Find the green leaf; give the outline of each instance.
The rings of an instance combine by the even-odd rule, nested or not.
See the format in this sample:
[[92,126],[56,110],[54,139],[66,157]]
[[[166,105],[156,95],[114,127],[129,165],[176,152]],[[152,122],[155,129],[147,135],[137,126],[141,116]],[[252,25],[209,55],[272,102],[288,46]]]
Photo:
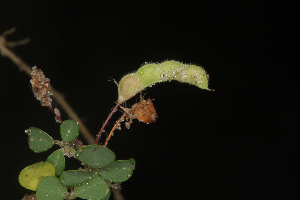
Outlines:
[[63,152],[59,149],[55,151],[47,158],[47,160],[46,161],[50,163],[55,167],[55,170],[56,174],[54,175],[58,176],[62,173],[65,168],[65,158]]
[[111,190],[109,188],[109,194],[103,199],[101,200],[109,200],[109,199],[111,195]]
[[107,165],[111,163],[116,159],[115,155],[112,151],[105,147],[95,144],[91,145],[89,145],[81,148],[77,150],[76,155],[77,159],[82,162],[91,167],[95,168],[99,168]]
[[114,161],[114,162],[98,170],[98,175],[102,176],[105,179],[111,182],[123,182],[127,180],[132,176],[134,168],[134,163],[129,160],[117,160],[119,161]]
[[19,175],[19,183],[24,187],[30,190],[36,191],[38,187],[40,181],[43,177],[48,176],[55,176],[55,167],[50,163],[42,161],[29,166],[28,166],[21,171]]
[[66,120],[61,124],[60,129],[60,133],[63,141],[66,142],[71,142],[75,140],[78,137],[79,133],[79,126],[76,121],[72,120]]
[[38,200],[63,200],[65,199],[65,195],[67,191],[67,187],[63,185],[57,177],[53,176],[48,176],[50,177],[44,177],[40,182],[37,191],[36,196]]
[[181,63],[177,61],[172,60],[170,61],[166,61],[159,64],[154,63],[146,64],[138,69],[135,73],[128,74],[124,76],[121,80],[118,85],[118,91],[119,95],[118,99],[118,103],[121,104],[146,88],[160,82],[163,82],[175,80],[181,82],[188,83],[196,86],[202,89],[210,90],[208,87],[208,77],[205,70],[201,67],[195,65],[185,64]]
[[45,132],[35,127],[32,127],[27,130],[28,136],[28,140],[29,148],[33,151],[37,153],[43,152],[47,150],[53,146],[54,145],[54,141],[52,137],[50,136]]
[[[109,190],[109,194],[103,199],[101,200],[109,200],[111,195],[111,190]],[[88,199],[91,200],[100,200],[98,199]]]
[[110,191],[110,189],[104,179],[103,179],[99,176],[95,174],[92,174],[92,177],[82,184],[78,186],[75,187],[74,191],[77,197],[85,199],[97,199],[101,200],[105,198],[109,195]]
[[129,161],[130,161],[134,164],[132,165],[135,166],[136,162],[134,158],[130,158]]
[[82,183],[88,179],[91,178],[91,173],[87,171],[77,170],[67,170],[69,171],[65,171],[61,174],[60,179],[63,184],[67,186],[73,186],[78,185]]

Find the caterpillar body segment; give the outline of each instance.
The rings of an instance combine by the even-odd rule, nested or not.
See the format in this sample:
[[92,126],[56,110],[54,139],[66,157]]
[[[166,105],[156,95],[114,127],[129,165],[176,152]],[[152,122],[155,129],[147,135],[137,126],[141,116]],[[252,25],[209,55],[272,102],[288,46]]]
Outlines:
[[196,86],[202,89],[210,90],[208,87],[208,77],[205,70],[201,67],[194,65],[189,65],[185,64],[175,61],[166,61],[159,64],[151,63],[152,64],[147,64],[141,67],[134,73],[129,74],[123,77],[120,82],[118,88],[119,96],[118,103],[120,104],[126,101],[135,95],[149,86],[161,82],[176,80],[177,81],[191,84]]

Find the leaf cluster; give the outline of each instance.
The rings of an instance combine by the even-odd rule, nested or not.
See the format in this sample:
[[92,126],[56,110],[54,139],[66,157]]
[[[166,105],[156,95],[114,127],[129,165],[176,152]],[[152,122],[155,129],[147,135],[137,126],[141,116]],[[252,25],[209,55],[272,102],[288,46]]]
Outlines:
[[[85,146],[76,144],[75,141],[79,134],[79,126],[74,120],[65,120],[60,127],[60,132],[62,141],[55,140],[45,132],[33,126],[27,130],[29,148],[33,151],[37,153],[45,152],[55,144],[61,147],[55,151],[44,161],[38,162],[23,169],[19,175],[19,181],[22,186],[31,190],[36,191],[36,198],[39,200],[53,200],[74,199],[77,197],[84,199],[95,199],[104,200],[109,199],[111,192],[111,188],[117,184],[126,181],[132,176],[135,164],[135,159],[125,160],[116,160],[115,154],[109,149],[103,146],[95,144]],[[83,168],[72,170],[65,170],[65,156],[76,158],[86,166]]]

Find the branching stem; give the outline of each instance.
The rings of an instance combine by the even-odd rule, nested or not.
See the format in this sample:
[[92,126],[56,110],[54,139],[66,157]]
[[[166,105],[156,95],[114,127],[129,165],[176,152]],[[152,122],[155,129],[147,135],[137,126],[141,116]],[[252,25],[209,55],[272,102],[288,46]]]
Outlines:
[[117,110],[119,106],[119,104],[117,104],[111,112],[108,117],[104,123],[102,127],[97,135],[96,141],[95,144],[98,144],[99,141],[102,133],[103,132],[105,127],[107,124],[109,120],[112,116]]

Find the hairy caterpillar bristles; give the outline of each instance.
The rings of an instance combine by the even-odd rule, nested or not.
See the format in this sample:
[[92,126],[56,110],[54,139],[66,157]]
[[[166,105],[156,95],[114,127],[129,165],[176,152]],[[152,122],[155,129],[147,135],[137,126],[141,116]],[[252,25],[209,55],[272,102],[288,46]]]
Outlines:
[[210,90],[208,87],[208,76],[203,68],[195,65],[191,65],[185,64],[175,61],[166,61],[159,64],[151,63],[152,64],[147,64],[141,67],[134,73],[128,74],[123,77],[119,83],[118,90],[119,95],[118,102],[120,104],[126,101],[135,95],[149,86],[153,85],[156,83],[175,80],[181,82],[188,83],[196,86],[202,89]]

